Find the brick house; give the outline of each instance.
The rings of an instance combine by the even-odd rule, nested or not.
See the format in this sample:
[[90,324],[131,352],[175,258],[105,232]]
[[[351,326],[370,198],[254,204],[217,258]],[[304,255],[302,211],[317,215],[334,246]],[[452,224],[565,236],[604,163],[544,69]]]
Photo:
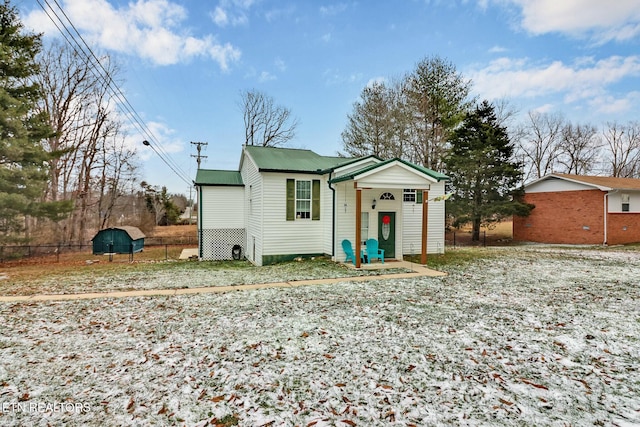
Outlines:
[[602,244],[613,245],[640,242],[640,179],[577,175],[553,173],[525,185],[525,202],[535,205],[529,217],[513,217],[513,241],[570,244]]

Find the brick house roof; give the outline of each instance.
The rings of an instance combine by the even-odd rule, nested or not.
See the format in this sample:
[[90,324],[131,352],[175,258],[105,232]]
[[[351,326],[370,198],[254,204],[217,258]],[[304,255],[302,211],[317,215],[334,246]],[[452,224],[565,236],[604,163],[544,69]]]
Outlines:
[[603,191],[616,190],[640,190],[640,179],[598,176],[586,176],[570,174],[554,173],[541,179],[545,179],[549,177],[555,177],[594,186]]

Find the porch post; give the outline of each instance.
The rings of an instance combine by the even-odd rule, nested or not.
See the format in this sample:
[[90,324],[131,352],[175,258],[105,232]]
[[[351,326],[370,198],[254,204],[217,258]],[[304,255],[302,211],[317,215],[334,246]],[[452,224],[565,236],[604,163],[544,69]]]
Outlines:
[[[355,248],[354,252],[355,260],[355,264],[356,268],[361,268],[361,260],[360,256],[361,248],[361,204],[362,190],[356,187],[356,206],[355,213],[356,217],[355,219],[356,229]],[[354,185],[358,185],[355,182]]]
[[427,190],[423,190],[422,205],[422,237],[421,260],[421,264],[426,265],[427,261],[427,245],[428,223],[428,196],[429,192]]

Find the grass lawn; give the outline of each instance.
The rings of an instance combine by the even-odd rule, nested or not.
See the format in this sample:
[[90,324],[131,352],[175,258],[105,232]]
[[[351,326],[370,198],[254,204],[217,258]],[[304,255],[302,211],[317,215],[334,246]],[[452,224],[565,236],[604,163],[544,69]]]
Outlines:
[[[347,282],[331,285],[180,296],[0,304],[0,425],[198,425],[239,426],[536,425],[583,425],[628,426],[640,424],[640,251],[546,248],[459,249],[437,259],[439,268],[449,271],[448,277]],[[173,263],[161,269],[163,280],[190,281],[192,269],[216,278],[214,265]],[[308,263],[291,263],[283,270],[240,268],[247,279],[268,281],[281,275],[308,274]],[[130,280],[145,281],[160,273],[151,268]],[[90,273],[84,280],[96,280]]]

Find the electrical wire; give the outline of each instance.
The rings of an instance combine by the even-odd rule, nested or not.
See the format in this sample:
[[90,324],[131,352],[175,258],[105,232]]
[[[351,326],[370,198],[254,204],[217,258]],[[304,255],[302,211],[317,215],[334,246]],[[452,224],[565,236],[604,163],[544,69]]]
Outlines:
[[[71,47],[84,61],[94,75],[105,82],[113,97],[118,101],[117,106],[129,120],[131,124],[145,136],[144,145],[150,146],[162,161],[182,180],[189,185],[193,184],[187,175],[166,151],[127,98],[120,88],[114,81],[111,75],[84,39],[57,0],[53,1],[65,19],[68,25],[63,20],[54,9],[48,0],[36,0],[38,4],[60,32],[63,37]],[[69,28],[68,24],[73,29],[73,33]],[[42,1],[46,4],[46,8]]]

